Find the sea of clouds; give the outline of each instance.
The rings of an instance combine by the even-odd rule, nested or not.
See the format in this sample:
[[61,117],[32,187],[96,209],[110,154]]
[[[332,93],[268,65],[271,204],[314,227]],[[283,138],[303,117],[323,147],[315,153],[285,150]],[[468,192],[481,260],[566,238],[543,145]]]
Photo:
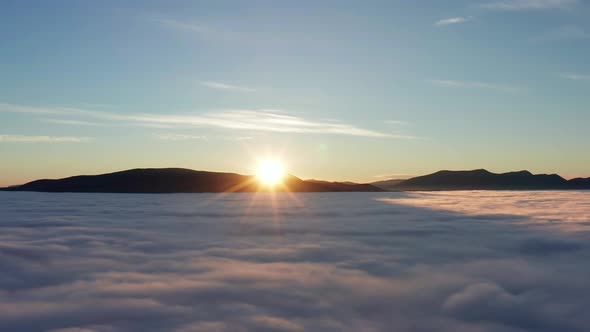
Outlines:
[[508,331],[590,331],[590,192],[505,192],[246,194],[171,194],[167,195],[0,193],[0,331],[102,332],[141,331],[211,332],[272,331]]

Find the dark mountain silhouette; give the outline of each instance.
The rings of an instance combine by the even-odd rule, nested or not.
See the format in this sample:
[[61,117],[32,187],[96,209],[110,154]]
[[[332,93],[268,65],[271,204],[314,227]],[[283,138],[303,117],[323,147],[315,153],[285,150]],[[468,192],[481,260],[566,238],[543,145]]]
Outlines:
[[575,189],[590,189],[590,178],[575,178],[568,181],[571,186]]
[[378,181],[370,183],[372,185],[381,188],[385,190],[395,190],[395,186],[406,180],[404,179],[392,179],[388,180]]
[[[4,188],[5,191],[73,192],[134,193],[188,193],[209,192],[213,193],[228,192],[245,192],[268,191],[268,187],[261,185],[254,176],[250,176],[231,173],[200,171],[178,168],[166,168],[162,169],[135,169],[112,173],[97,175],[87,175],[70,177],[62,179],[50,180],[46,179],[34,181],[20,186]],[[315,192],[381,191],[381,189],[367,184],[350,185],[334,182],[312,182],[304,181],[290,174],[283,180],[283,185],[275,186],[273,191]]]
[[335,184],[342,185],[350,185],[354,186],[357,185],[361,185],[361,184],[353,182],[347,181],[339,182],[341,181],[336,182],[332,182],[328,181],[313,179],[308,179],[303,181],[306,181],[304,182],[319,184],[328,184],[337,185]]
[[528,171],[522,171],[503,173],[499,174],[490,172],[484,169],[464,171],[452,171],[444,170],[431,174],[412,178],[401,182],[387,189],[396,190],[544,190],[557,189],[561,190],[568,189],[590,189],[590,179],[574,179],[569,181],[556,174],[539,174],[535,175]]
[[[304,192],[307,191],[311,192],[322,191],[350,191],[371,192],[384,191],[377,187],[373,186],[369,184],[360,184],[348,182],[333,182],[317,180],[302,180],[293,176],[288,176],[285,180],[286,186],[293,191],[300,191]],[[301,190],[292,190],[292,188],[298,188]]]
[[[135,169],[106,174],[77,176],[53,180],[38,180],[23,185],[0,188],[4,191],[76,192],[133,193],[191,193],[208,192],[212,193],[231,192],[246,192],[269,191],[268,187],[261,185],[254,176],[216,172],[200,171],[178,168],[165,168],[163,169]],[[561,190],[590,189],[590,178],[576,178],[569,181],[555,174],[533,174],[528,171],[522,171],[496,174],[483,169],[467,171],[450,171],[446,170],[405,180],[395,179],[375,182],[371,184],[356,184],[348,182],[332,182],[317,180],[303,180],[291,175],[286,176],[282,185],[274,186],[273,191],[309,192],[374,192],[386,190],[402,191],[421,190]]]
[[349,181],[345,181],[341,182],[337,182],[340,183],[348,185],[355,185],[360,184],[355,182]]

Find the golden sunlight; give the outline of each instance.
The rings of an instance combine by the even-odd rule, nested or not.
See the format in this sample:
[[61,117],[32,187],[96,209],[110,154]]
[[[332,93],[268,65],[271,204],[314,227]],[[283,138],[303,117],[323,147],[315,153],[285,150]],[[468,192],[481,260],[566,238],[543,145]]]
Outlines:
[[263,184],[269,186],[273,186],[277,185],[281,183],[285,175],[284,169],[282,165],[279,161],[275,160],[264,160],[259,163],[256,173],[257,180]]

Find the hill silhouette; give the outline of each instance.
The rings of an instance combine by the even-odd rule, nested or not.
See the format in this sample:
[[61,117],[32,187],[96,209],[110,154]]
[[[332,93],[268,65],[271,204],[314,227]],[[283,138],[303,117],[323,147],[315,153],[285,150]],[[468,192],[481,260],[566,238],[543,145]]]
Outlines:
[[[5,188],[1,190],[10,191],[68,192],[119,193],[199,193],[246,192],[269,191],[268,187],[261,185],[254,176],[218,172],[200,171],[178,168],[165,168],[161,169],[135,169],[99,175],[84,175],[52,180],[46,179],[33,181],[23,185]],[[282,184],[274,187],[272,191],[312,192],[384,191],[380,188],[367,184],[358,184],[352,185],[335,182],[316,181],[305,181],[291,175],[287,175]]]
[[373,182],[370,184],[383,189],[388,190],[388,188],[393,188],[397,185],[406,180],[404,179],[388,179],[390,180],[385,180]]
[[[260,184],[255,176],[232,173],[201,171],[179,168],[149,168],[145,169],[134,169],[98,175],[84,175],[58,179],[46,179],[33,181],[23,185],[0,188],[3,191],[73,192],[104,193],[208,193],[269,191],[270,188]],[[283,184],[273,187],[271,191],[310,192],[375,192],[387,190],[398,191],[426,190],[424,191],[442,190],[590,190],[590,178],[579,178],[567,180],[556,174],[532,174],[529,170],[496,174],[483,169],[464,171],[455,171],[445,170],[404,180],[395,179],[375,182],[370,184],[358,184],[350,182],[332,182],[317,180],[304,180],[289,174],[283,180]]]
[[483,169],[476,170],[462,171],[453,171],[445,170],[436,172],[432,174],[416,177],[403,181],[389,185],[385,187],[376,182],[372,184],[387,190],[547,190],[590,189],[590,178],[586,179],[580,178],[579,179],[567,180],[556,174],[533,174],[528,171],[520,171],[496,174]]
[[572,186],[573,188],[586,189],[590,189],[590,178],[575,178],[569,181],[568,181],[571,187]]

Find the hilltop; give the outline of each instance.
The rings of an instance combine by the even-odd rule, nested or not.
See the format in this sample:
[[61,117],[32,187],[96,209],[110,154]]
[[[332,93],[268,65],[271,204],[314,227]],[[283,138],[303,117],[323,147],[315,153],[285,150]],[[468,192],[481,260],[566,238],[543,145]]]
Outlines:
[[[229,173],[201,171],[179,168],[148,168],[146,169],[134,169],[111,173],[96,175],[86,175],[76,176],[60,179],[46,179],[33,181],[22,185],[5,188],[1,190],[8,191],[69,192],[120,193],[206,193],[235,192],[248,192],[269,191],[268,187],[261,185],[254,176]],[[347,184],[335,182],[317,181],[305,181],[288,174],[281,185],[274,187],[272,191],[311,192],[342,192],[365,191],[374,192],[383,190],[369,184]]]
[[404,191],[409,190],[547,190],[590,189],[590,178],[586,179],[581,178],[569,180],[569,181],[556,174],[533,174],[527,170],[504,173],[493,173],[484,169],[476,169],[478,170],[458,171],[443,170],[428,175],[420,176],[400,181],[399,180],[375,182],[371,184],[386,190],[400,190]]

